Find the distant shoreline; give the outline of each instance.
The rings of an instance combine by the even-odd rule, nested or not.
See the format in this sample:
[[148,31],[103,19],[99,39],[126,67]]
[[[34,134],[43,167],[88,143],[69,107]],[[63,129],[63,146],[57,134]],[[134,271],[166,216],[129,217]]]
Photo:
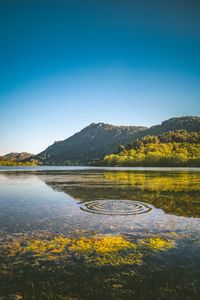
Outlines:
[[200,167],[120,167],[112,166],[114,167],[102,166],[77,166],[73,165],[75,166],[0,166],[0,172],[19,172],[17,171],[24,172],[38,172],[59,171],[82,171],[91,170],[104,171],[162,171],[173,171],[171,172],[180,171],[194,171],[200,172]]

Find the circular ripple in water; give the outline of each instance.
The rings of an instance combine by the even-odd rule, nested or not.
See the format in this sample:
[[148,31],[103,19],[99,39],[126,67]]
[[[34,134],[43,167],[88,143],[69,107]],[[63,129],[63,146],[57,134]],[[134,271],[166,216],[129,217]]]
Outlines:
[[93,201],[85,202],[80,208],[83,210],[91,213],[109,215],[132,215],[141,214],[149,212],[152,208],[146,204],[138,201],[126,200],[97,200]]

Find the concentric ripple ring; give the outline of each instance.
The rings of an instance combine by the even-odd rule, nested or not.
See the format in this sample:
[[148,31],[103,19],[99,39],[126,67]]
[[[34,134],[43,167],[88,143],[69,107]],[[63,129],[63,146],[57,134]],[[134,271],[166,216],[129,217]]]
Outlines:
[[112,200],[107,199],[103,200],[99,200],[84,202],[80,208],[85,211],[88,212],[96,214],[111,215],[133,215],[146,213],[152,210],[151,206],[139,201],[127,200]]

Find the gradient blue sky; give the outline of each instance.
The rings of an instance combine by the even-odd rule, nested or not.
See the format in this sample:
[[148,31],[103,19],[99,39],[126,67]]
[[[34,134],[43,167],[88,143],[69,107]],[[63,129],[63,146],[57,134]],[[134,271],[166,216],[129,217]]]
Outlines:
[[34,153],[38,153],[56,140],[64,139],[93,122],[103,122],[115,124],[134,125],[152,125],[174,116],[189,115],[200,115],[200,109],[200,0],[194,0],[150,0],[143,1],[125,0],[94,0],[71,0],[45,0],[35,1],[23,0],[0,0],[0,139],[0,154],[11,152],[28,151]]

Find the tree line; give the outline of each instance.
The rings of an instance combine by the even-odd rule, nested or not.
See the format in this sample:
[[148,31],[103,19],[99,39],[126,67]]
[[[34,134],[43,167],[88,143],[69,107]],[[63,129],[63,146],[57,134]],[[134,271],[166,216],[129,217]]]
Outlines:
[[126,146],[121,145],[116,153],[110,154],[105,156],[100,162],[101,165],[116,166],[195,166],[193,167],[200,166],[200,132],[188,132],[185,130],[176,130],[178,131],[168,132],[164,134],[156,136],[147,136],[130,144]]

